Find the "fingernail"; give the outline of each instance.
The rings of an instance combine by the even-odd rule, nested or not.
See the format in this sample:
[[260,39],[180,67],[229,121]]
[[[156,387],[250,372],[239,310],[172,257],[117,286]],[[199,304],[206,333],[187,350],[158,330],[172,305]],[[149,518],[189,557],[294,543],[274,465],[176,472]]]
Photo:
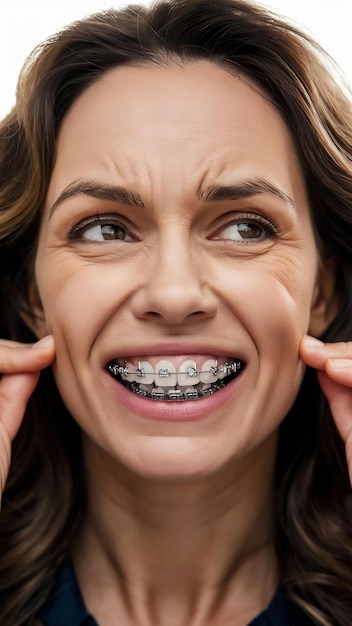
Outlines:
[[326,344],[320,340],[316,338],[309,335],[307,335],[303,338],[303,342],[305,346],[310,347],[314,347],[319,348],[317,347],[322,347]]
[[333,359],[329,359],[329,365],[334,369],[352,369],[352,360],[350,359],[339,359],[331,358]]
[[32,346],[32,349],[46,349],[52,345],[53,343],[53,336],[51,335],[47,335],[49,336],[46,336],[41,339]]

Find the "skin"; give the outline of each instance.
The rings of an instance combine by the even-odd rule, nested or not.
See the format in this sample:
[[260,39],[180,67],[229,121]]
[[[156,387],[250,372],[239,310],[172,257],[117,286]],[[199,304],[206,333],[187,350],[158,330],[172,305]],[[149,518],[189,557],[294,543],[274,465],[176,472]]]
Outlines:
[[0,496],[3,491],[9,469],[11,457],[11,443],[18,431],[23,417],[26,405],[38,381],[41,369],[49,366],[54,359],[55,351],[53,337],[49,336],[44,338],[32,346],[25,346],[21,344],[0,339],[0,370],[3,374],[0,381]]
[[[45,319],[44,332],[54,333],[57,348],[56,377],[60,389],[70,409],[96,447],[95,455],[106,453],[138,473],[156,478],[201,476],[217,470],[236,456],[240,458],[272,435],[296,396],[304,371],[296,353],[299,340],[307,330],[320,295],[318,260],[302,176],[288,132],[276,110],[246,83],[210,65],[201,63],[182,68],[119,68],[90,88],[74,105],[64,121],[58,142],[58,155],[49,187],[36,262],[37,283]],[[125,355],[145,344],[153,345],[172,341],[210,345],[209,353],[220,351],[241,357],[248,363],[244,382],[228,403],[199,423],[167,425],[140,419],[111,392],[104,364],[116,354]],[[122,186],[140,196],[146,208],[133,207],[80,194],[63,201],[49,214],[63,190],[81,178]],[[266,179],[290,197],[298,208],[292,209],[286,201],[266,192],[240,201],[204,202],[197,197],[215,185],[230,185],[254,178]],[[72,227],[97,213],[127,222],[127,241],[99,242],[72,238]],[[276,223],[280,234],[245,244],[229,231],[229,221],[239,219],[248,213]],[[166,93],[162,97],[158,92],[161,80]],[[142,101],[136,97],[138,85],[143,94]],[[219,89],[213,96],[213,84]]]
[[[349,384],[351,346],[327,346],[301,341],[307,331],[317,336],[330,320],[334,300],[332,266],[321,266],[315,242],[303,177],[289,133],[278,112],[253,85],[205,62],[181,67],[125,67],[113,70],[86,91],[74,104],[63,123],[41,231],[36,264],[37,297],[32,304],[39,318],[34,330],[41,336],[52,332],[56,347],[55,376],[66,403],[83,430],[89,498],[88,512],[72,554],[86,604],[102,626],[135,624],[187,625],[245,624],[266,607],[278,584],[273,540],[272,489],[277,430],[300,388],[304,362],[320,370],[319,379],[351,457],[349,416],[352,397]],[[181,342],[203,344],[212,352],[240,356],[246,363],[245,373],[228,400],[199,421],[183,423],[148,420],[124,405],[104,368],[107,360],[145,345]],[[40,370],[54,359],[52,343],[36,351],[1,343],[0,371],[21,373],[3,377],[1,383],[4,459]],[[56,202],[66,187],[81,178],[122,186],[141,197],[144,208],[81,194]],[[72,237],[72,228],[97,212],[128,224],[128,238],[102,242]],[[215,185],[233,185],[253,178],[264,179],[281,191],[281,197],[268,191],[237,200],[206,202],[198,196]],[[241,242],[236,224],[251,221],[261,235]],[[9,392],[12,383],[17,388],[17,404]],[[83,235],[95,236],[90,223]]]

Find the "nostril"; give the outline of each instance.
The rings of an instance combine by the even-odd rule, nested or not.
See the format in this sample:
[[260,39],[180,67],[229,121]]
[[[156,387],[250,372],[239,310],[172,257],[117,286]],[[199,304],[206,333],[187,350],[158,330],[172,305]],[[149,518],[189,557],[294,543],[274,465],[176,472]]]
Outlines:
[[[186,317],[191,318],[207,317],[208,316],[206,312],[201,310],[196,310],[198,311],[191,312],[184,316],[186,319]],[[148,317],[156,319],[160,319],[167,316],[155,311],[147,311],[145,315]]]
[[132,308],[135,315],[141,319],[147,319],[165,323],[166,324],[183,324],[186,320],[196,322],[214,316],[217,310],[217,299],[212,291],[204,289],[194,289],[181,288],[176,285],[171,286],[167,285],[162,289],[160,285],[156,286],[154,281],[152,280],[142,288],[138,290],[134,295],[132,302]]

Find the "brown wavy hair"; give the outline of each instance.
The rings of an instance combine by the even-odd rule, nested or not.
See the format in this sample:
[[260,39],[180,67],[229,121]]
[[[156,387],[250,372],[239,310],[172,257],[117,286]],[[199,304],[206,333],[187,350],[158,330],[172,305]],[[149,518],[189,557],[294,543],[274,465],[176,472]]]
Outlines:
[[[132,6],[120,11],[105,11],[73,24],[37,48],[29,57],[19,79],[16,105],[0,125],[0,336],[21,341],[35,340],[23,319],[29,313],[28,288],[32,275],[42,209],[55,157],[57,132],[70,106],[85,89],[111,68],[126,64],[153,64],[188,63],[205,58],[228,70],[246,76],[259,85],[280,112],[292,134],[309,191],[311,215],[322,258],[334,257],[338,264],[339,311],[323,338],[330,341],[352,339],[352,110],[350,93],[323,52],[307,35],[257,5],[240,0],[161,0],[150,8]],[[277,466],[277,551],[283,588],[314,624],[348,626],[352,623],[352,531],[351,496],[343,447],[313,372],[308,368],[295,404],[281,427]],[[13,456],[0,518],[0,623],[7,626],[31,625],[50,592],[59,565],[67,555],[85,506],[79,429],[67,411],[59,395],[50,369],[45,371],[27,409],[24,421],[13,447]]]

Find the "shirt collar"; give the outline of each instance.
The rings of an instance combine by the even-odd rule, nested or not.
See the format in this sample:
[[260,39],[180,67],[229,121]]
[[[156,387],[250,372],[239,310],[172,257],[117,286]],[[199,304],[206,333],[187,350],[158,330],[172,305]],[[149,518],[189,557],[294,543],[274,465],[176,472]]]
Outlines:
[[93,617],[89,615],[84,604],[72,564],[68,559],[59,569],[56,581],[55,586],[48,600],[40,612],[38,617],[43,621],[46,626],[83,626],[98,626]]

